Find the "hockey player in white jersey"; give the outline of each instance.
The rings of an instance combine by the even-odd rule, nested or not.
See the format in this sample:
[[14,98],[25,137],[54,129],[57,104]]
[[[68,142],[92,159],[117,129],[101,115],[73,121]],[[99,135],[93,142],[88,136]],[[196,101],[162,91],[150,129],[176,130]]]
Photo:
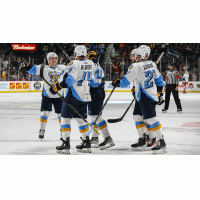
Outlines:
[[97,55],[95,51],[90,51],[88,54],[88,59],[93,61],[95,65],[95,73],[94,75],[95,81],[99,84],[101,85],[93,87],[91,85],[90,90],[90,92],[92,100],[88,104],[88,113],[91,119],[91,124],[92,126],[93,124],[96,130],[100,130],[99,131],[105,140],[103,142],[99,144],[99,140],[98,135],[94,130],[92,130],[91,135],[92,137],[90,143],[91,141],[91,146],[94,148],[100,148],[100,150],[106,149],[111,147],[115,145],[109,133],[107,123],[102,117],[102,115],[98,118],[97,123],[94,125],[94,123],[97,117],[100,113],[102,109],[105,97],[104,83],[105,82],[101,80],[104,78],[104,74],[103,70],[98,62],[97,57]]
[[[54,52],[48,52],[47,57],[48,65],[39,65],[27,66],[25,69],[27,70],[29,74],[35,75],[39,75],[45,78],[45,79],[48,83],[52,85],[56,82],[58,82],[63,79],[63,77],[67,70],[67,67],[64,65],[57,65],[58,59],[58,55]],[[39,138],[42,139],[44,138],[45,130],[49,115],[52,110],[52,105],[54,105],[55,112],[57,115],[59,124],[61,129],[61,111],[63,102],[60,98],[56,93],[52,94],[49,90],[49,86],[44,82],[42,94],[41,110],[42,114],[40,118],[40,125]],[[63,90],[62,90],[58,93],[63,94]]]
[[182,78],[182,79],[184,83],[184,89],[183,93],[186,93],[186,89],[188,88],[189,74],[187,70],[186,70]]
[[130,66],[129,70],[125,76],[120,80],[116,80],[112,82],[113,86],[122,87],[127,87],[134,79],[135,86],[135,90],[136,102],[134,112],[134,118],[136,126],[137,131],[139,135],[138,143],[131,145],[132,148],[138,148],[143,146],[146,144],[144,136],[144,131],[140,128],[145,126],[145,123],[149,124],[152,130],[156,137],[156,145],[149,147],[155,153],[162,153],[166,152],[166,145],[163,137],[161,124],[156,118],[156,104],[158,103],[159,105],[163,103],[163,97],[162,90],[164,83],[162,77],[157,69],[156,65],[151,61],[144,61],[145,57],[145,52],[141,49],[134,49],[131,53],[131,59],[134,63]]
[[[100,85],[96,83],[94,78],[95,66],[93,62],[89,60],[86,60],[87,52],[87,48],[83,45],[77,45],[74,52],[77,59],[70,64],[70,68],[67,74],[61,83],[56,83],[51,89],[59,91],[63,88],[59,86],[66,84],[67,85],[63,87],[68,87],[68,92],[65,98],[68,102],[70,104],[86,119],[87,117],[87,105],[91,100],[90,90],[90,86],[96,86]],[[81,136],[82,143],[76,146],[78,152],[91,153],[91,145],[88,134],[89,128],[88,124],[76,114],[74,112],[64,101],[63,103],[61,118],[61,129],[62,135],[61,139],[62,143],[61,146],[56,147],[58,153],[63,153],[70,154],[70,141],[71,127],[70,122],[72,118],[76,118],[77,123],[78,123]]]

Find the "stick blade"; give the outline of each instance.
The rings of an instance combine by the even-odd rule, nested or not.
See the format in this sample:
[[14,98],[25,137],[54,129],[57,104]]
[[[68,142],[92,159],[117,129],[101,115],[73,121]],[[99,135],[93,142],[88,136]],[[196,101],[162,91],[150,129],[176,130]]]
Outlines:
[[116,123],[122,121],[122,118],[118,118],[120,119],[108,119],[107,122],[110,123]]

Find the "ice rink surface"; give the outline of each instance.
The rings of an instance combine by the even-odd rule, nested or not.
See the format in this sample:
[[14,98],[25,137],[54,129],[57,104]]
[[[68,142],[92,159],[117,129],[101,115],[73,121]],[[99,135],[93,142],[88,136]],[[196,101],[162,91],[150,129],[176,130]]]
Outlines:
[[[56,114],[52,112],[48,120],[45,137],[43,141],[40,141],[38,137],[40,124],[39,120],[40,116],[40,109],[41,93],[0,93],[0,155],[57,155],[55,147],[61,144],[59,126]],[[167,113],[161,113],[163,106],[157,106],[157,118],[161,123],[163,128],[163,132],[167,146],[167,153],[164,155],[193,155],[200,154],[200,93],[188,93],[186,94],[180,93],[180,97],[183,109],[183,113],[177,113],[176,106],[172,97],[171,98],[170,106]],[[108,124],[109,131],[116,145],[109,149],[104,150],[92,149],[92,153],[88,155],[152,155],[152,152],[138,151],[132,151],[130,148],[131,144],[137,141],[138,137],[132,115],[134,106],[133,104],[123,121],[113,124]],[[111,98],[103,113],[103,117],[105,120],[118,118],[122,116],[132,99],[132,93],[122,93],[115,92]],[[87,155],[82,153],[78,153],[76,150],[76,145],[80,143],[80,135],[76,121],[72,119],[71,124],[72,131],[71,136],[71,155]],[[102,137],[100,135],[100,141],[102,141]]]

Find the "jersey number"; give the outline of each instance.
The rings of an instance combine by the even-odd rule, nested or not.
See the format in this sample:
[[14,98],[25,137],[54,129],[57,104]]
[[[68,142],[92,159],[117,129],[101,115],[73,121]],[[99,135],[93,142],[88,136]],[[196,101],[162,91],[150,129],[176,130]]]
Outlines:
[[[87,81],[89,81],[91,74],[91,72],[87,71],[89,72],[83,71],[83,75],[81,79],[77,82],[77,86],[82,86],[82,82],[86,79]],[[88,78],[86,78],[86,77],[87,77]]]
[[149,77],[144,81],[144,88],[147,89],[153,87],[153,83],[155,82],[151,81],[154,76],[155,72],[155,70],[150,71],[152,70],[150,70],[145,72],[145,77]]

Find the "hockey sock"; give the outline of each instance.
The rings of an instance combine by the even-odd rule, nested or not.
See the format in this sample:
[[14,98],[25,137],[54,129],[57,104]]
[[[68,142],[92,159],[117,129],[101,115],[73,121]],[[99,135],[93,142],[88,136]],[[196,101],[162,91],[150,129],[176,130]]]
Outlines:
[[89,129],[89,128],[88,124],[83,121],[84,120],[77,118],[79,119],[76,119],[79,126],[79,130],[82,138],[84,140],[86,140],[86,137],[88,133]]
[[[103,118],[102,120],[102,115],[100,116],[99,117],[96,123],[96,124],[102,136],[102,137],[106,138],[106,137],[110,136],[108,129],[107,123]],[[92,121],[96,121],[95,120],[97,116],[91,116]],[[99,137],[98,136],[96,133],[97,136],[95,137]]]
[[140,138],[143,137],[144,137],[144,133],[146,133],[147,132],[146,127],[146,125],[144,121],[142,116],[138,115],[133,115],[133,120],[134,118],[136,128],[139,136]]
[[147,135],[149,135],[150,139],[153,139],[155,136],[150,125],[149,124],[145,122],[146,128],[147,126],[147,131],[148,131]]
[[157,139],[158,140],[162,139],[163,137],[162,131],[162,127],[159,121],[154,117],[154,118],[149,119],[147,120],[151,127],[151,128]]
[[40,118],[40,128],[41,130],[45,130],[48,118],[50,114],[50,112],[48,111],[44,111]]
[[57,112],[58,121],[60,125],[61,128],[61,114],[58,114]]
[[61,130],[62,138],[66,141],[67,138],[70,137],[71,132],[71,128],[70,123],[71,119],[67,118],[63,118],[62,116],[61,121]]
[[[92,126],[93,124],[94,126],[94,129],[98,131],[98,128],[96,124],[95,125],[94,124],[94,122],[97,116],[95,115],[91,116],[90,117],[92,122],[91,123]],[[98,135],[93,129],[91,132],[91,136],[94,137],[98,137]]]

